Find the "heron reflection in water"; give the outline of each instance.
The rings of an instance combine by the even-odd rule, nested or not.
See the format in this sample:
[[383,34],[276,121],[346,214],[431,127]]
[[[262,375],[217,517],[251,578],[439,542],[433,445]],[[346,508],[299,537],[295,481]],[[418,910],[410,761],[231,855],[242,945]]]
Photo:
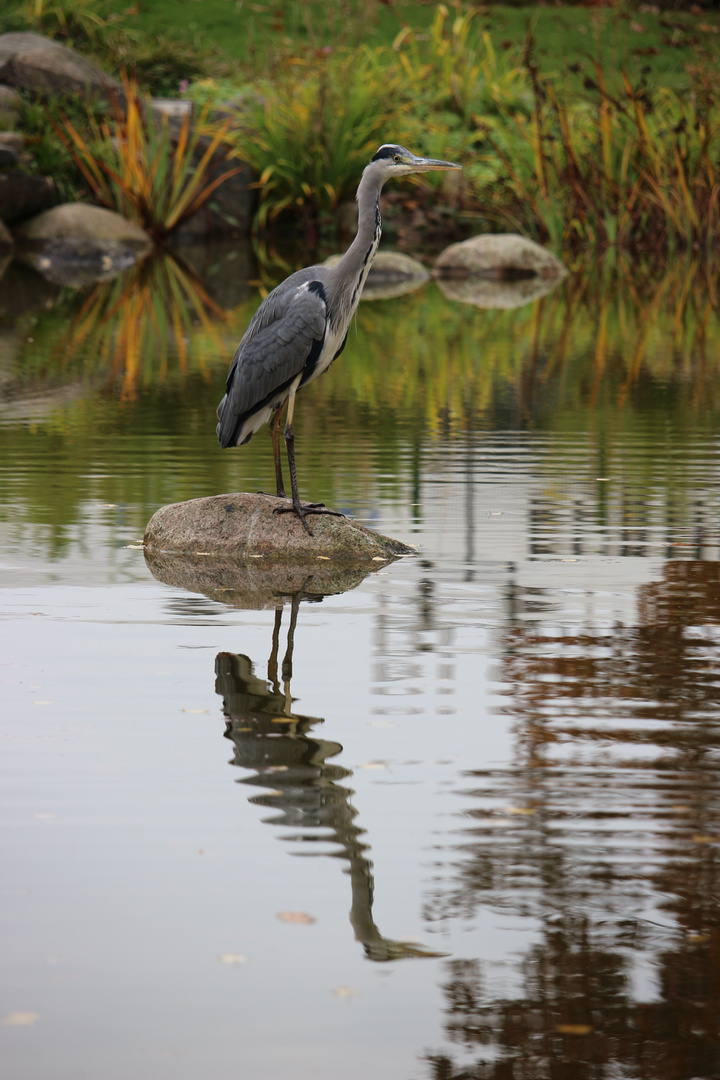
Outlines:
[[266,297],[253,317],[233,357],[226,382],[226,392],[218,407],[217,435],[222,448],[245,444],[262,425],[270,420],[277,494],[285,499],[279,444],[282,407],[288,403],[284,432],[291,482],[292,506],[277,508],[276,512],[295,512],[309,534],[313,535],[306,521],[307,514],[334,514],[320,503],[300,503],[294,453],[293,418],[296,392],[322,374],[344,350],[349,326],[380,242],[382,224],[379,205],[381,189],[389,178],[431,171],[461,169],[460,165],[440,160],[418,157],[400,145],[383,144],[364,170],[357,192],[358,212],[358,231],[348,250],[333,268],[318,264],[293,273]]
[[339,847],[340,855],[349,865],[352,894],[350,920],[356,939],[362,943],[367,957],[378,962],[410,957],[436,957],[444,955],[413,943],[384,938],[372,919],[374,884],[371,862],[367,856],[368,845],[363,842],[364,831],[355,821],[357,813],[350,801],[353,791],[341,784],[352,772],[328,760],[343,751],[340,743],[318,738],[312,730],[323,718],[299,715],[292,710],[293,700],[290,689],[294,638],[300,598],[292,600],[287,646],[277,678],[282,609],[276,610],[267,681],[254,674],[252,661],[243,654],[219,653],[215,660],[216,692],[222,696],[226,723],[225,737],[234,742],[234,764],[255,771],[255,775],[244,778],[242,783],[273,788],[273,792],[252,797],[251,802],[272,808],[277,814],[265,822],[297,829],[292,840],[315,841],[314,830],[324,829],[324,835]]

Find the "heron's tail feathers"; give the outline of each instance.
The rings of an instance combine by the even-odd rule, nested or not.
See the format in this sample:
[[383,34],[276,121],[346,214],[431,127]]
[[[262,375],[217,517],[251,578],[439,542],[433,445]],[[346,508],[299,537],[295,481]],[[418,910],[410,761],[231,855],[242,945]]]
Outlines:
[[227,393],[222,399],[217,409],[218,423],[216,429],[218,440],[223,449],[237,445],[241,442],[247,441],[247,438],[241,438],[244,418],[233,411],[229,406]]

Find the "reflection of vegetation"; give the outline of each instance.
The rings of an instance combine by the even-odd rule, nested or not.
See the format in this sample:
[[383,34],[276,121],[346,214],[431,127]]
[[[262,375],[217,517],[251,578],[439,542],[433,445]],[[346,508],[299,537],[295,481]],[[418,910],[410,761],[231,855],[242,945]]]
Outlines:
[[[164,378],[167,372],[169,354],[175,356],[181,372],[188,371],[188,340],[198,327],[213,340],[219,341],[212,320],[222,318],[224,313],[210,298],[197,278],[174,256],[166,254],[142,264],[130,273],[110,283],[97,285],[89,294],[58,343],[63,358],[71,362],[79,354],[88,358],[114,381],[122,381],[121,399],[126,400],[136,397],[139,383],[148,384]],[[204,354],[194,350],[193,355],[202,373],[208,377]]]
[[[613,466],[616,477],[657,490],[654,518],[667,510],[681,515],[698,475],[690,435],[715,430],[720,418],[717,371],[720,358],[720,323],[711,274],[691,263],[658,280],[621,264],[571,278],[537,304],[511,312],[485,311],[448,302],[433,284],[418,294],[362,306],[343,357],[324,378],[311,385],[297,413],[301,466],[312,494],[330,505],[353,507],[374,500],[379,469],[384,498],[404,498],[408,477],[425,449],[466,445],[469,437],[480,454],[482,430],[527,429],[557,433],[554,473],[572,477],[577,461],[562,450],[563,434],[582,432],[591,443],[587,466],[593,479]],[[35,471],[17,476],[19,498],[49,505],[67,484],[52,513],[58,521],[72,520],[89,491],[74,475],[72,461],[103,461],[96,492],[102,501],[130,503],[140,528],[158,504],[214,491],[267,488],[267,443],[261,435],[237,452],[219,453],[214,434],[214,414],[232,353],[257,303],[252,297],[220,321],[201,284],[175,259],[157,261],[23,322],[13,379],[23,393],[70,382],[81,382],[85,396],[35,422],[36,435],[0,427],[0,454],[33,461],[39,437],[52,439],[64,474],[50,491]],[[106,462],[103,441],[111,431],[113,441],[124,440],[129,458],[153,458],[151,485],[132,472],[121,478]],[[632,506],[619,506],[618,484],[604,506],[616,522],[632,519]],[[549,519],[570,505],[556,497],[530,510]],[[636,436],[632,461],[618,455],[629,432]],[[157,454],[153,437],[160,433],[173,447],[173,455]],[[122,411],[107,393],[124,395]]]
[[[448,1038],[479,1058],[470,1071],[445,1052],[429,1056],[430,1075],[443,1080],[464,1077],[541,1076],[682,1078],[717,1075],[720,1064],[717,1016],[720,999],[720,909],[718,904],[720,825],[717,748],[720,717],[717,694],[720,575],[713,561],[667,562],[662,579],[638,590],[638,623],[610,626],[584,618],[579,626],[558,628],[552,614],[544,617],[530,594],[527,609],[509,608],[500,651],[507,710],[514,718],[518,748],[511,768],[469,773],[459,833],[453,832],[447,862],[452,881],[432,895],[428,913],[442,920],[489,907],[539,919],[542,934],[521,962],[522,990],[515,998],[493,992],[480,961],[452,961],[445,986]],[[631,983],[631,970],[641,962],[657,967],[657,993]]]

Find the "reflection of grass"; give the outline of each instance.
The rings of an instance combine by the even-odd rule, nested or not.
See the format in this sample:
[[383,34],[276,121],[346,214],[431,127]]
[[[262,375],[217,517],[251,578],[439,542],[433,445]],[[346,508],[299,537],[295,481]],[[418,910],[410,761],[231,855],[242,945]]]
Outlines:
[[461,432],[470,418],[487,416],[500,400],[512,401],[520,424],[556,424],[559,414],[591,416],[598,409],[634,411],[635,386],[648,379],[674,389],[694,416],[720,406],[717,377],[720,360],[720,314],[712,272],[696,262],[678,264],[659,281],[634,264],[622,262],[573,276],[538,303],[512,311],[488,311],[447,303],[434,287],[398,300],[360,307],[357,333],[351,332],[340,372],[319,380],[308,392],[316,397],[315,413],[341,402],[398,417],[423,417],[429,433]]
[[[122,401],[136,398],[139,383],[147,385],[165,380],[170,353],[176,356],[182,375],[188,372],[188,345],[199,329],[215,341],[219,339],[213,321],[224,317],[222,310],[212,301],[197,278],[173,255],[165,254],[147,261],[113,282],[100,284],[92,290],[60,339],[57,348],[68,364],[82,356],[84,371],[90,365],[107,374],[113,382],[120,381]],[[201,372],[208,375],[203,351],[192,351]]]

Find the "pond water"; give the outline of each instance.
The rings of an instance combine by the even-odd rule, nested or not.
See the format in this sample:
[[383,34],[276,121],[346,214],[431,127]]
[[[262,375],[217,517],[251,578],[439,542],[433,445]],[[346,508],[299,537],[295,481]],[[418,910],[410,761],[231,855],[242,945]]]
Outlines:
[[619,262],[589,274],[577,271],[548,295],[512,310],[481,308],[444,295],[434,283],[411,295],[363,302],[342,360],[298,400],[296,436],[300,489],[419,549],[331,596],[309,574],[301,590],[252,609],[234,577],[207,574],[194,591],[180,573],[154,576],[139,542],[151,513],[170,500],[271,485],[272,459],[266,430],[240,451],[219,451],[213,416],[233,348],[273,271],[255,265],[249,252],[193,253],[199,274],[171,258],[91,290],[60,289],[13,266],[0,282],[0,541],[2,852],[0,1051],[7,1080],[252,1078],[434,1080],[529,1078],[708,1078],[720,1076],[720,454],[720,326],[714,272],[688,263],[660,276]]

